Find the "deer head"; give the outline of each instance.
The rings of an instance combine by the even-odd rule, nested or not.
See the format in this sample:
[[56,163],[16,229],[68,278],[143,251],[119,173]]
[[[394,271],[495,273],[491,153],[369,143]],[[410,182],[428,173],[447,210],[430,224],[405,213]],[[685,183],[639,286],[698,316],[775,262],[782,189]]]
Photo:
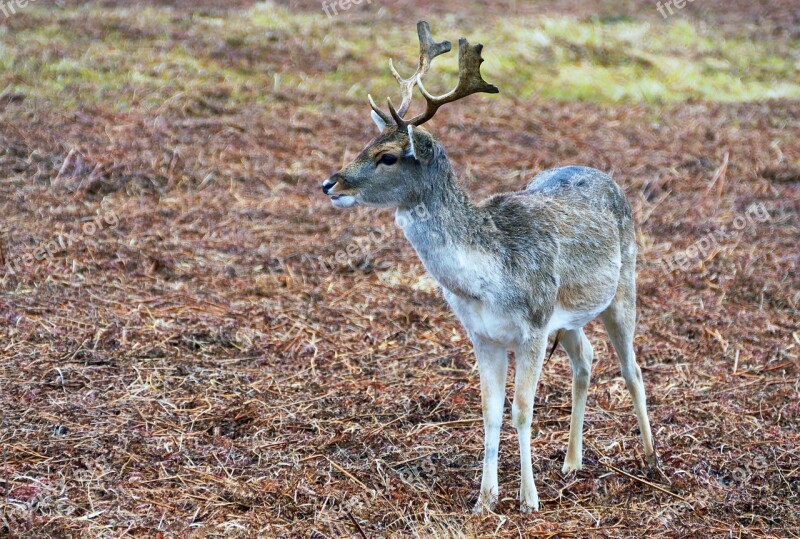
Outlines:
[[[391,100],[387,98],[389,114],[378,108],[370,95],[371,116],[381,133],[358,154],[354,160],[322,184],[323,193],[330,196],[334,206],[345,207],[360,205],[379,207],[407,207],[418,203],[427,187],[443,169],[442,159],[447,160],[440,143],[430,133],[420,126],[432,118],[441,106],[478,92],[499,93],[498,89],[482,79],[480,72],[482,44],[471,46],[465,38],[459,39],[459,78],[455,89],[440,96],[433,96],[424,88],[422,80],[427,73],[434,58],[451,50],[450,41],[435,42],[432,38],[429,23],[420,20],[417,25],[420,46],[419,65],[412,77],[403,78],[389,60],[390,70],[400,85],[402,99],[399,107],[395,108]],[[426,102],[425,110],[411,119],[405,119],[415,87],[418,87]]]

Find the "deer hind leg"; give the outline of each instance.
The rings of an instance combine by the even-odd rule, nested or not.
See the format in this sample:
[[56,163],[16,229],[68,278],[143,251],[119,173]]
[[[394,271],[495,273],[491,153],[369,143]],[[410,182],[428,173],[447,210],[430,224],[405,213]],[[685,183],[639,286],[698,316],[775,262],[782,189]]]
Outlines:
[[593,349],[581,328],[576,330],[565,330],[562,334],[560,342],[566,351],[569,357],[573,375],[572,394],[572,407],[568,448],[562,472],[579,471],[582,467],[582,445],[584,417],[593,357]]
[[521,473],[520,494],[520,510],[527,513],[539,509],[538,493],[534,482],[531,458],[531,426],[535,393],[541,372],[546,350],[546,334],[537,337],[526,345],[517,349],[515,373],[515,392],[512,407],[512,421],[517,431],[520,451],[520,469]]
[[622,374],[627,388],[632,398],[635,412],[643,442],[646,461],[652,466],[657,466],[657,457],[654,450],[651,429],[646,407],[646,399],[641,370],[636,361],[633,343],[636,316],[635,309],[635,286],[630,278],[628,283],[621,282],[616,296],[609,307],[601,314],[601,318],[620,361]]
[[486,509],[493,510],[498,499],[498,480],[497,476],[499,444],[505,398],[505,389],[508,366],[508,357],[506,349],[489,343],[483,343],[476,341],[474,346],[480,372],[482,406],[485,437],[483,467],[480,494],[474,512],[481,512]]

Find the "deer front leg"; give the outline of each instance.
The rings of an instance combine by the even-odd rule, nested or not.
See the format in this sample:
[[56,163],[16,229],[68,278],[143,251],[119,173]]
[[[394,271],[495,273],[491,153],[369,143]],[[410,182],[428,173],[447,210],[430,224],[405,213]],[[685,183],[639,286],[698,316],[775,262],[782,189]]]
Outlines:
[[520,453],[521,482],[520,487],[520,512],[527,513],[539,509],[538,493],[534,482],[531,458],[531,425],[534,399],[545,356],[547,336],[543,334],[537,336],[517,349],[515,373],[515,391],[512,409],[512,420],[518,434]]
[[480,373],[482,410],[485,434],[483,466],[480,494],[474,512],[480,512],[487,510],[493,510],[497,503],[499,490],[497,475],[499,443],[505,397],[505,388],[508,364],[507,352],[505,348],[490,343],[474,340],[474,346]]

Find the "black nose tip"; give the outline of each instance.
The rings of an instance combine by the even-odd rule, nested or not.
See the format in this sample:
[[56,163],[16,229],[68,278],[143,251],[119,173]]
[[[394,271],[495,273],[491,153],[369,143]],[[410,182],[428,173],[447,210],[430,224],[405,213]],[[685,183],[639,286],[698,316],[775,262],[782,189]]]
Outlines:
[[335,174],[327,180],[322,183],[322,190],[325,195],[329,194],[329,192],[338,181],[338,175]]

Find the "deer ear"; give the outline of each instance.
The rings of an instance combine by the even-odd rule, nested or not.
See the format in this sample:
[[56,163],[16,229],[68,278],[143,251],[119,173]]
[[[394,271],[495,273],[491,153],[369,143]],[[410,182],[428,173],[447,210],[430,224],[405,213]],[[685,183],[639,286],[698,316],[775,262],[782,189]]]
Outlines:
[[371,110],[371,117],[374,122],[378,128],[379,132],[384,132],[383,131],[386,126],[386,122],[373,110],[372,112]]
[[432,137],[428,132],[423,129],[417,128],[412,125],[408,125],[409,148],[407,150],[407,154],[419,161],[426,164],[430,162],[433,156],[434,145]]

